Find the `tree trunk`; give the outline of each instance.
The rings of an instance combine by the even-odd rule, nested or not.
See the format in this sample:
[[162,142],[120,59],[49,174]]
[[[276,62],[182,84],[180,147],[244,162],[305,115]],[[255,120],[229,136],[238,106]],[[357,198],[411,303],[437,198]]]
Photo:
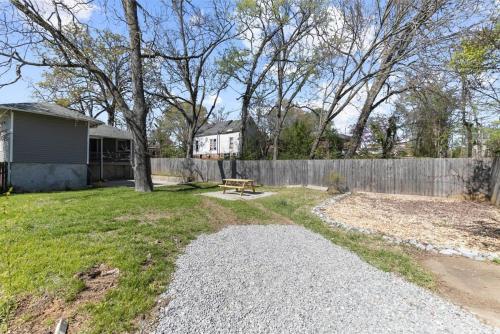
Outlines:
[[186,144],[186,152],[185,157],[188,158],[193,158],[193,153],[194,133],[194,129],[195,125],[193,124],[194,125],[189,125],[188,134]]
[[314,159],[322,137],[328,123],[327,121],[323,121],[321,124],[319,130],[318,128],[318,133],[312,145],[311,150],[309,155],[309,159]]
[[273,160],[276,161],[278,157],[278,151],[279,137],[279,133],[276,133],[273,139]]
[[115,126],[115,110],[107,109],[109,110],[106,110],[108,118],[107,123],[107,124],[111,126]]
[[249,97],[245,96],[243,96],[242,108],[241,117],[240,138],[239,143],[239,152],[240,158],[244,158],[246,153],[247,140],[246,129],[247,122],[249,111],[250,102]]
[[282,100],[278,101],[277,112],[276,118],[273,141],[273,159],[275,162],[278,158],[279,148],[279,139],[281,131],[282,123]]
[[361,113],[359,117],[355,127],[352,133],[352,137],[348,144],[348,148],[346,153],[344,157],[346,159],[351,159],[355,154],[361,143],[362,137],[367,121],[372,110],[372,105],[368,100],[371,98],[367,98],[362,108]]
[[193,158],[193,139],[188,139],[188,141],[186,145],[186,152],[185,157],[188,158]]
[[132,95],[134,104],[131,117],[126,117],[133,134],[134,154],[134,167],[135,190],[142,192],[150,192],[154,189],[151,177],[151,169],[148,151],[148,145],[146,129],[146,125],[147,107],[145,99],[143,81],[143,70],[141,54],[141,33],[138,20],[137,11],[137,2],[134,0],[123,0],[123,4],[130,40],[130,65],[132,88]]
[[472,157],[473,153],[473,137],[472,128],[473,126],[471,122],[464,121],[464,127],[466,132],[467,150],[467,157],[470,158]]
[[467,104],[469,100],[469,94],[467,78],[463,76],[461,78],[461,99],[462,123],[466,133],[467,157],[470,158],[472,157],[473,145],[473,135],[472,133],[473,123],[467,120]]
[[133,165],[135,186],[135,190],[143,192],[149,192],[153,190],[153,186],[151,176],[151,168],[147,146],[147,139],[146,132],[141,130],[137,127],[133,127],[132,133],[133,141]]
[[367,97],[361,110],[361,113],[359,117],[355,127],[353,131],[351,139],[348,145],[348,149],[345,155],[344,159],[351,159],[355,154],[361,143],[363,133],[366,126],[367,121],[370,115],[374,108],[373,107],[375,101],[389,75],[389,71],[384,71],[378,76],[376,78],[373,84],[370,88],[367,94]]
[[482,128],[475,112],[474,114],[474,125],[476,130],[476,134],[475,143],[477,147],[477,155],[476,153],[477,158],[484,158],[483,147],[483,141]]
[[[281,59],[277,63],[277,80],[278,78],[277,93],[276,116],[274,132],[273,147],[273,161],[276,161],[278,158],[279,142],[279,138],[281,130],[282,120],[282,111],[284,97],[283,94],[283,89],[285,73],[284,68],[284,60],[286,56],[285,50],[281,50],[280,55]],[[283,39],[284,40],[283,31],[281,31]],[[291,101],[288,102],[291,103]]]
[[382,146],[382,158],[385,159],[391,158],[396,138],[397,126],[396,122],[396,118],[392,115],[388,120],[388,126],[386,130],[385,137]]

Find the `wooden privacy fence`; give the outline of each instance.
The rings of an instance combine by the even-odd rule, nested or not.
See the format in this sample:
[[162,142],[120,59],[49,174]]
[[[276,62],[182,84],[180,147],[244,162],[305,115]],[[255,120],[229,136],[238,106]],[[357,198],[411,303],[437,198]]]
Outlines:
[[500,157],[496,157],[492,164],[491,173],[490,190],[490,194],[489,192],[491,202],[496,205],[500,205]]
[[[191,159],[151,158],[152,174],[181,176],[187,179],[219,182],[224,178],[247,178],[254,179],[258,183],[275,186],[294,185],[308,185],[329,186],[329,175],[335,173],[343,178],[348,190],[388,193],[425,195],[432,196],[448,196],[481,192],[487,194],[491,194],[492,180],[492,159],[445,158],[441,159],[429,158],[401,159],[365,159],[343,160],[280,160],[276,161],[264,160],[253,161],[227,160],[223,161]],[[500,162],[495,164],[497,179],[500,172]]]

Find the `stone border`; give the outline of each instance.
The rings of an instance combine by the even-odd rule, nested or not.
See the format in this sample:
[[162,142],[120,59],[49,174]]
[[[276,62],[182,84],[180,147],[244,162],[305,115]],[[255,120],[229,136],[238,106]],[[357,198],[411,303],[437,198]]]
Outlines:
[[376,234],[381,235],[384,240],[394,244],[405,244],[427,251],[449,256],[457,255],[481,261],[488,260],[492,261],[497,258],[497,255],[493,253],[483,252],[479,252],[464,248],[459,248],[438,246],[427,243],[423,243],[414,239],[402,239],[392,236],[386,235],[370,229],[357,227],[343,223],[334,220],[326,214],[326,209],[332,205],[346,198],[352,194],[350,192],[344,194],[336,195],[321,203],[313,208],[312,212],[328,225],[350,231],[367,234]]

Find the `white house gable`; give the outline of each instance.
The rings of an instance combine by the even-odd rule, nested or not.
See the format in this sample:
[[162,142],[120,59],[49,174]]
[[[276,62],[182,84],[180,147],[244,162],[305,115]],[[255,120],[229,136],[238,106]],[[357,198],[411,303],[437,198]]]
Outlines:
[[239,132],[234,132],[232,133],[225,133],[212,135],[200,136],[195,138],[194,147],[193,151],[194,155],[213,155],[226,154],[237,155],[239,147]]
[[[240,136],[241,120],[230,120],[211,124],[207,124],[200,128],[198,131],[193,144],[193,156],[199,158],[226,158],[229,156],[239,156],[240,142]],[[252,140],[256,139],[258,135],[258,131],[255,124],[251,118],[248,120],[247,129],[248,139]]]

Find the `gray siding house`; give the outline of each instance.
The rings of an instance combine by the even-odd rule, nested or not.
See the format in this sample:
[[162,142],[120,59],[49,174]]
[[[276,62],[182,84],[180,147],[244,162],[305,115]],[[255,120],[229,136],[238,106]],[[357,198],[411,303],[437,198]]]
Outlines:
[[88,178],[89,150],[89,129],[96,127],[102,122],[74,111],[53,104],[41,103],[15,103],[11,104],[0,104],[0,162],[7,166],[7,183],[13,186],[15,191],[39,191],[73,189],[86,187]]

